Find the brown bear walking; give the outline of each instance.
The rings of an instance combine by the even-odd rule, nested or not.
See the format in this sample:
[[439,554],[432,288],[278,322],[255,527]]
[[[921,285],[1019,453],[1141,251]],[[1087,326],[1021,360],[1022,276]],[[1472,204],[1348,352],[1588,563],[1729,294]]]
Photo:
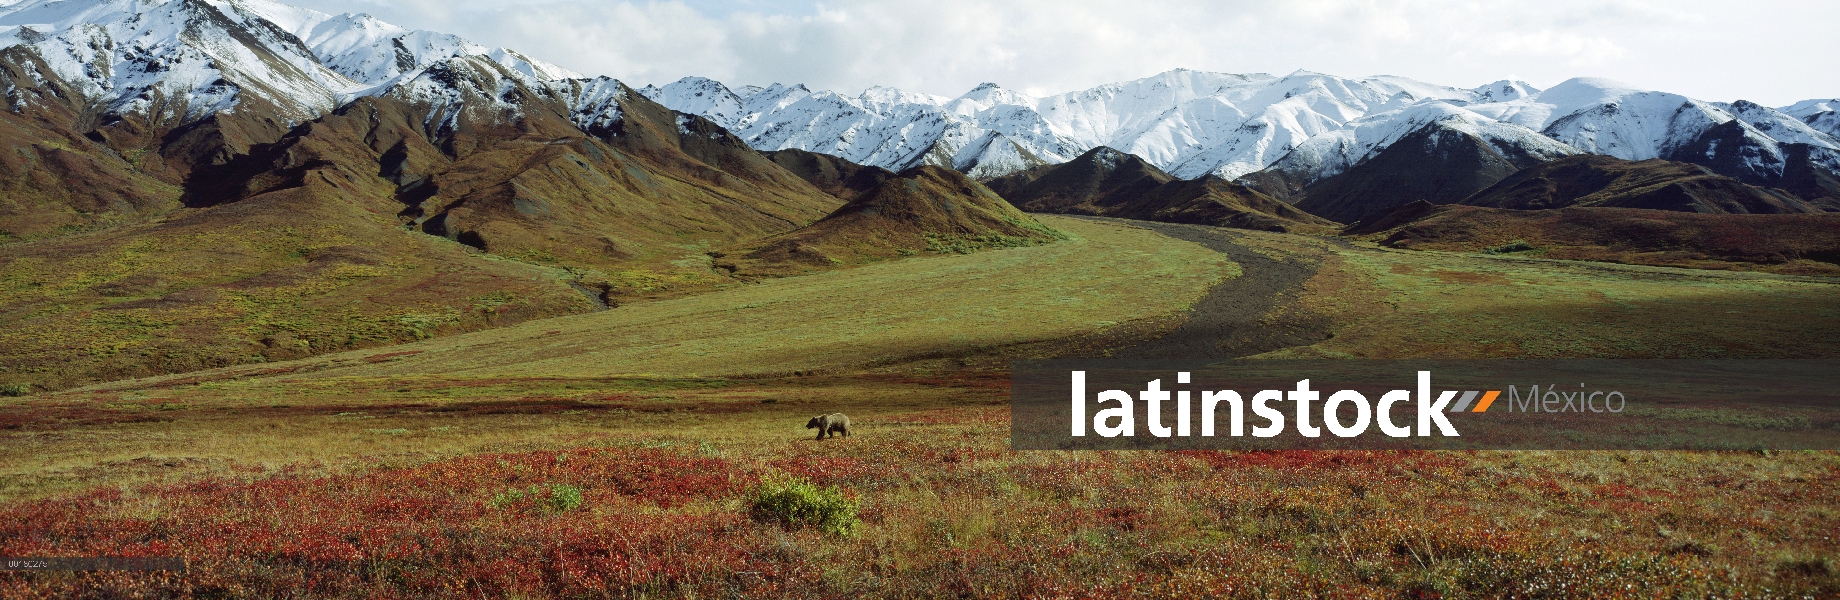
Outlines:
[[846,437],[850,437],[850,419],[842,413],[833,413],[814,417],[807,424],[807,429],[818,429],[817,439],[824,439],[828,434],[834,437],[838,432]]

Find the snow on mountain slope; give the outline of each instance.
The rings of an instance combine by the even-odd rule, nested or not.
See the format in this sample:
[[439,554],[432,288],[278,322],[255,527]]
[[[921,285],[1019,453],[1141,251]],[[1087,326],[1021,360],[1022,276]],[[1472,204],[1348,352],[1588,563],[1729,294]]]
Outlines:
[[1357,119],[1347,123],[1347,127],[1311,138],[1271,165],[1271,169],[1285,172],[1301,185],[1306,185],[1341,173],[1390,146],[1407,135],[1433,125],[1474,135],[1500,150],[1515,149],[1544,162],[1579,153],[1577,149],[1546,137],[1533,130],[1514,124],[1500,122],[1447,102],[1433,100]]
[[1812,128],[1840,139],[1840,99],[1817,99],[1803,101],[1790,106],[1779,109],[1783,113],[1802,120]]
[[[515,120],[531,110],[554,110],[566,116],[574,126],[592,135],[610,137],[616,135],[617,125],[624,116],[622,105],[634,91],[612,78],[547,79],[509,65],[489,54],[449,56],[400,79],[379,95],[426,107],[429,111],[424,126],[439,135],[460,129],[463,117],[489,123]],[[678,127],[683,128],[688,117],[679,115]]]
[[[1098,86],[1087,90],[1047,97],[1036,104],[1035,109],[1064,134],[1083,146],[1094,147],[1118,141],[1119,132],[1138,132],[1150,130],[1160,118],[1186,104],[1205,98],[1220,98],[1216,102],[1232,106],[1277,78],[1265,74],[1243,75],[1204,72],[1179,69],[1142,79]],[[1235,109],[1236,117],[1242,121],[1246,111]],[[1112,146],[1129,151],[1124,146]]]
[[977,140],[961,149],[953,158],[952,167],[975,179],[988,179],[1048,164],[998,132],[990,130]]
[[527,57],[510,49],[485,47],[451,34],[408,29],[379,20],[367,14],[330,15],[264,0],[208,0],[215,3],[237,5],[263,17],[298,37],[319,57],[324,65],[366,86],[367,93],[381,93],[396,79],[448,58],[463,56],[483,56],[535,79],[552,80],[583,77],[578,73]]
[[240,12],[257,16],[295,35],[317,54],[326,66],[358,82],[373,86],[443,59],[458,56],[485,56],[504,66],[543,80],[582,78],[581,74],[533,59],[509,49],[484,47],[451,34],[408,29],[382,21],[364,13],[332,15],[266,0],[205,0],[220,8],[231,7]]
[[1556,119],[1546,126],[1544,133],[1586,151],[1631,160],[1639,160],[1663,157],[1691,142],[1708,129],[1731,119],[1729,115],[1708,104],[1673,94],[1653,92],[1645,92],[1626,95],[1585,110]]
[[1135,154],[1188,179],[1208,174],[1232,177],[1264,168],[1309,138],[1344,128],[1351,120],[1433,99],[1465,103],[1500,98],[1517,99],[1536,91],[1525,83],[1502,81],[1472,91],[1386,76],[1355,80],[1301,71],[1286,76],[1227,74],[1178,69],[1147,78],[1037,99],[987,82],[951,100],[876,86],[855,97],[779,85],[739,94],[708,79],[693,78],[641,92],[671,108],[704,116],[733,128],[739,136],[761,150],[792,148],[838,155],[856,162],[897,170],[920,164],[947,164],[995,131],[1025,153],[1048,163],[1060,163],[1102,144]]
[[943,106],[948,113],[968,118],[975,118],[983,111],[1000,106],[1032,106],[1037,102],[1034,98],[1001,88],[998,84],[986,82],[981,84],[965,94],[947,102]]
[[893,88],[881,86],[873,86],[864,91],[858,98],[864,107],[876,112],[883,112],[896,105],[905,104],[914,104],[942,106],[951,100],[950,98],[915,92],[906,92]]
[[[857,100],[826,91],[813,93],[800,86],[788,87],[776,85],[745,98],[747,106],[753,112],[740,119],[734,133],[758,150],[776,150],[794,148],[837,156],[861,164],[901,169],[922,164],[937,143],[943,142],[950,148],[941,148],[930,164],[948,166],[956,149],[974,140],[980,132],[971,132],[968,123],[950,118],[937,105],[899,104],[890,106],[883,112],[872,111]],[[660,103],[682,112],[690,112],[666,102],[673,98],[666,96]]]
[[1541,131],[1548,136],[1584,151],[1631,160],[1662,158],[1691,143],[1712,127],[1734,119],[1732,115],[1714,104],[1671,93],[1638,90],[1617,82],[1595,78],[1573,78],[1542,92],[1516,100],[1470,105],[1469,110],[1494,119]]
[[1142,156],[1179,177],[1192,178],[1211,173],[1229,178],[1261,169],[1310,137],[1340,128],[1344,123],[1396,100],[1471,99],[1474,92],[1386,76],[1355,80],[1301,71],[1280,78],[1262,74],[1240,75],[1178,70],[1147,78],[1043,99],[1038,108],[1049,120],[1087,147],[1105,145]]
[[[988,107],[977,109],[971,116],[971,121],[976,129],[998,133],[1027,149],[1032,153],[1055,163],[1064,162],[1078,156],[1090,148],[1058,133],[1053,125],[1037,111],[1025,105],[992,102]],[[974,104],[962,100],[947,104],[947,110],[956,112]]]
[[1470,90],[1478,96],[1480,102],[1490,103],[1495,102],[1506,102],[1521,99],[1539,93],[1539,90],[1532,88],[1523,82],[1502,80]]
[[317,57],[294,36],[233,2],[214,4],[192,0],[41,0],[14,3],[0,8],[0,46],[27,45],[45,60],[58,76],[79,87],[86,96],[100,100],[109,112],[146,112],[155,108],[186,120],[232,109],[244,98],[260,99],[274,106],[282,119],[303,120],[332,109],[356,83],[322,66]]
[[742,98],[718,82],[700,77],[687,77],[661,87],[648,86],[637,91],[643,96],[667,106],[681,106],[686,108],[673,108],[678,111],[701,115],[726,128],[733,130],[744,113]]
[[468,114],[514,118],[526,108],[516,101],[513,93],[520,88],[529,89],[540,83],[526,78],[523,73],[509,69],[486,57],[477,55],[463,55],[444,59],[406,76],[379,95],[404,101],[413,105],[427,105],[432,109],[425,124],[439,136],[458,129],[462,116]]
[[1780,111],[1743,100],[1730,103],[1714,103],[1736,118],[1750,125],[1769,138],[1782,143],[1795,143],[1806,144],[1830,150],[1840,150],[1840,141],[1831,134],[1817,130],[1802,120]]
[[[1392,76],[1348,78],[1304,71],[1284,75],[1216,73],[1178,69],[1143,78],[1038,98],[987,82],[953,99],[876,86],[854,96],[784,85],[732,89],[712,79],[691,77],[638,92],[672,109],[709,118],[759,150],[801,149],[895,170],[926,164],[967,168],[987,177],[1038,163],[1064,163],[1099,145],[1135,154],[1179,177],[1237,177],[1274,166],[1312,181],[1343,171],[1406,134],[1432,123],[1474,129],[1480,137],[1534,156],[1562,156],[1567,147],[1629,159],[1683,158],[1766,176],[1785,154],[1782,144],[1806,144],[1815,163],[1840,163],[1840,100],[1813,100],[1776,110],[1745,102],[1713,103],[1600,79],[1577,78],[1543,91],[1508,79],[1465,90]],[[561,101],[579,124],[606,129],[619,119],[617,103],[608,101],[620,82],[583,76],[503,48],[488,48],[449,34],[406,29],[363,14],[332,15],[267,0],[0,0],[0,46],[25,46],[40,55],[55,73],[112,113],[155,112],[185,121],[255,102],[289,124],[317,116],[358,96],[396,93],[438,102],[479,102],[481,111],[514,108],[516,103],[442,79],[457,68],[481,78],[539,91]]]
[[[1817,162],[1836,162],[1828,150],[1836,139],[1787,115],[1746,101],[1724,106],[1664,92],[1644,91],[1603,79],[1577,78],[1543,91],[1512,82],[1498,82],[1469,91],[1473,96],[1448,100],[1398,98],[1333,131],[1313,137],[1271,166],[1295,181],[1316,181],[1336,174],[1380,151],[1404,134],[1430,122],[1461,123],[1500,149],[1511,145],[1530,155],[1554,159],[1577,150],[1632,160],[1664,158],[1694,162],[1732,171],[1728,175],[1764,180],[1782,175],[1782,143],[1810,143]],[[1459,121],[1447,121],[1436,113],[1456,109],[1464,116]],[[1707,137],[1726,140],[1722,147]],[[1428,112],[1418,109],[1427,106],[1439,107]]]
[[604,136],[611,135],[611,129],[622,117],[620,103],[626,99],[627,89],[622,82],[606,77],[591,79],[562,80],[550,83],[551,87],[566,97],[572,111],[570,115],[572,121],[579,127],[590,134]]
[[275,108],[278,117],[291,123],[313,118],[360,94],[385,94],[394,83],[440,61],[457,56],[481,56],[540,81],[571,78],[577,74],[505,49],[486,48],[452,35],[404,29],[361,14],[330,15],[266,0],[22,0],[0,4],[0,47],[22,45],[34,50],[61,76],[115,113],[136,113],[157,109],[184,113],[172,115],[186,121],[220,111],[233,111],[243,100],[258,100]]
[[1840,109],[1840,99],[1813,99],[1802,101],[1792,105],[1778,108],[1779,112],[1798,118],[1805,119],[1820,113],[1833,112]]

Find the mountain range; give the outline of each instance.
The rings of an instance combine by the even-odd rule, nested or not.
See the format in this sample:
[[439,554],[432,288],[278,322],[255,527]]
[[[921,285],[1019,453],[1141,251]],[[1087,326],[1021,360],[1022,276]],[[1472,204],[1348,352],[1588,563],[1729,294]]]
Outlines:
[[[1180,179],[1214,177],[1296,190],[1341,174],[1428,129],[1452,129],[1495,148],[1515,168],[1583,152],[1630,160],[1663,159],[1703,165],[1748,184],[1788,189],[1805,198],[1829,194],[1819,181],[1840,168],[1840,100],[1810,100],[1775,109],[1744,101],[1712,102],[1590,78],[1571,79],[1544,91],[1524,82],[1504,80],[1473,88],[1443,86],[1390,76],[1347,78],[1301,71],[1286,75],[1213,73],[1178,69],[1150,77],[1038,98],[986,82],[955,98],[877,87],[852,95],[782,84],[733,88],[698,76],[636,91],[674,111],[703,117],[760,151],[803,150],[895,172],[925,164],[953,168],[981,180],[1066,162],[1102,145],[1133,155]],[[394,95],[448,106],[429,126],[451,127],[458,93],[444,75],[458,64],[503,73],[499,86],[520,85],[552,98],[584,130],[620,120],[618,110],[604,95],[625,84],[604,77],[591,79],[508,49],[485,47],[449,34],[410,30],[361,14],[330,15],[264,0],[12,0],[0,4],[0,41],[19,74],[6,89],[15,113],[60,100],[93,122],[78,128],[116,150],[152,152],[159,161],[141,169],[173,182],[201,159],[220,162],[361,97]],[[468,109],[518,114],[514,104],[490,99],[497,90],[481,91]],[[29,91],[54,81],[68,88],[46,100]]]
[[[403,28],[362,14],[331,15],[265,0],[0,0],[0,296],[0,372],[25,373],[44,386],[291,357],[592,310],[757,277],[791,275],[913,255],[1054,242],[1061,236],[1017,209],[1311,233],[1430,215],[1422,203],[1530,210],[1619,207],[1710,213],[1810,213],[1840,208],[1840,100],[1811,100],[1773,109],[1745,101],[1711,102],[1594,79],[1573,79],[1544,90],[1515,80],[1462,89],[1385,76],[1352,79],[1302,71],[1282,76],[1181,71],[1040,98],[985,83],[954,99],[876,86],[853,96],[789,85],[731,87],[703,77],[637,88],[447,34]],[[1445,223],[1493,211],[1441,211]]]
[[1500,147],[1545,160],[1576,153],[1600,154],[1628,160],[1665,159],[1709,165],[1753,184],[1771,185],[1781,180],[1793,146],[1807,146],[1812,161],[1830,169],[1840,166],[1840,121],[1833,113],[1837,101],[1813,100],[1775,109],[1748,102],[1708,102],[1670,93],[1640,90],[1608,80],[1578,77],[1543,91],[1523,82],[1503,81],[1471,89],[1433,85],[1396,77],[1345,78],[1302,71],[1283,76],[1231,74],[1176,70],[1137,80],[1037,99],[986,83],[955,99],[874,87],[856,96],[783,85],[731,89],[713,80],[691,77],[640,92],[676,110],[699,114],[731,129],[751,145],[761,150],[801,149],[895,170],[923,164],[954,167],[981,179],[1070,160],[1099,145],[1136,155],[1179,178],[1192,179],[1211,174],[1230,180],[1268,169],[1283,172],[1305,185],[1339,174],[1427,126],[1457,129]]

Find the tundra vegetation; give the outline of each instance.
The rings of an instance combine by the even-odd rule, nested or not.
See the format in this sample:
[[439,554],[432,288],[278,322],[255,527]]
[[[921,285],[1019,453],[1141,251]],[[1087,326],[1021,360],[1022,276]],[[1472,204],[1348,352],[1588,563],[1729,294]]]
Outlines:
[[[1104,354],[1177,327],[1208,288],[1243,273],[1222,254],[1123,225],[1042,216],[1070,241],[965,254],[920,256],[396,346],[0,399],[0,556],[154,555],[186,557],[189,572],[0,573],[0,596],[939,597],[1243,596],[1450,597],[1820,597],[1840,594],[1840,456],[1829,452],[1025,452],[1008,449],[1007,362],[1015,357]],[[1508,254],[1409,251],[1286,233],[1235,232],[1250,253],[1317,269],[1262,317],[1314,336],[1260,357],[1829,357],[1840,320],[1831,282],[1815,277],[1571,262]],[[848,412],[855,435],[816,443],[802,426],[813,413]]]

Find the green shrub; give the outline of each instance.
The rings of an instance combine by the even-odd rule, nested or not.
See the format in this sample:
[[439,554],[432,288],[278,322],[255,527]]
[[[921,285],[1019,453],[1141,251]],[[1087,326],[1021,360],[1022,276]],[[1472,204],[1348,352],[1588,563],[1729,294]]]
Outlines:
[[31,394],[32,390],[30,384],[20,383],[8,384],[0,385],[0,396],[13,397],[25,396]]
[[1503,254],[1529,251],[1537,249],[1529,243],[1523,240],[1514,240],[1504,245],[1487,249],[1485,252],[1491,254]]
[[997,234],[974,236],[966,235],[925,233],[923,236],[927,245],[926,251],[945,254],[968,254],[994,248],[1009,248],[1035,246],[1052,242],[1026,237],[1020,237]]
[[788,527],[813,527],[825,533],[843,536],[854,535],[861,523],[857,515],[858,503],[847,498],[834,486],[822,488],[808,482],[798,480],[764,481],[749,493],[750,514],[756,519],[780,523]]
[[533,505],[554,512],[565,512],[580,507],[583,503],[582,491],[579,487],[563,484],[536,484],[525,490],[513,489],[495,495],[488,503],[495,508],[503,509],[520,505],[528,498]]
[[565,512],[580,507],[583,503],[582,491],[579,487],[561,484],[552,484],[550,488],[550,495],[546,501],[547,507],[557,512]]
[[1063,232],[1047,226],[1037,221],[1030,220],[1026,221],[1010,218],[1005,218],[1006,222],[1047,236],[1055,240],[1064,240],[1071,239],[1071,236]]

